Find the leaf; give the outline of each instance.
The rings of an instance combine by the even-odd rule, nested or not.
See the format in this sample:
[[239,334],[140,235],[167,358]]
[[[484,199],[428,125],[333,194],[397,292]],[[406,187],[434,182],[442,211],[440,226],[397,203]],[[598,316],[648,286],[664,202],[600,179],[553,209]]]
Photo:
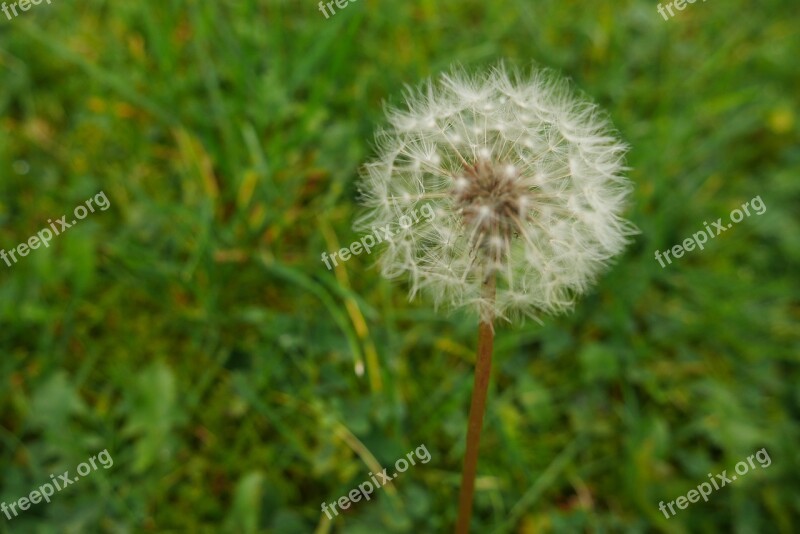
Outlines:
[[127,407],[129,414],[128,421],[123,431],[124,435],[136,438],[134,472],[141,473],[160,460],[166,460],[170,453],[168,441],[177,417],[175,378],[171,370],[162,361],[152,365],[136,377],[132,388],[129,392]]

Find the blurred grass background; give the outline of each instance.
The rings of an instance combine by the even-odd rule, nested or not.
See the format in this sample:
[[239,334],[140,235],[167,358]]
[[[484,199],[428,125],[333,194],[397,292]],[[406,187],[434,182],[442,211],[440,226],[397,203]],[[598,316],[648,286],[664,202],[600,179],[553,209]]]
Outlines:
[[[112,203],[10,268],[0,265],[0,500],[12,502],[106,447],[115,462],[10,521],[0,515],[0,532],[449,532],[454,521],[474,358],[475,324],[465,317],[434,314],[426,301],[407,302],[405,286],[380,279],[370,257],[356,256],[333,273],[324,268],[319,255],[352,243],[357,167],[372,154],[372,132],[383,123],[382,102],[398,102],[404,84],[414,84],[457,61],[474,70],[504,59],[523,68],[534,62],[559,69],[606,109],[632,149],[628,159],[636,189],[629,216],[643,232],[572,315],[499,330],[489,407],[483,432],[474,532],[796,532],[800,514],[800,330],[800,189],[798,11],[792,0],[698,2],[664,22],[652,1],[472,0],[354,2],[327,21],[312,0],[115,2],[87,0],[78,4],[55,0],[0,23],[0,248],[10,249],[102,189]],[[330,522],[320,509],[422,443],[433,457]],[[653,257],[759,194],[768,210],[662,269]],[[675,499],[765,446],[773,461],[667,520],[657,503]]]

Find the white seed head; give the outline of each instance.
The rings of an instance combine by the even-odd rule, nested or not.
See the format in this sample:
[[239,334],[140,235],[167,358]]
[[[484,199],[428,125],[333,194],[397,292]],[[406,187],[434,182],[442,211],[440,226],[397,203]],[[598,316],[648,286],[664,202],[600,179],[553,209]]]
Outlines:
[[[456,69],[406,95],[406,109],[388,109],[389,127],[378,133],[379,157],[365,166],[360,185],[363,203],[370,209],[355,223],[359,230],[395,223],[400,216],[417,214],[416,222],[389,242],[380,260],[384,276],[409,275],[412,296],[421,291],[430,294],[437,305],[468,307],[487,320],[567,311],[637,230],[620,215],[632,185],[622,174],[627,146],[617,139],[606,117],[593,104],[572,95],[567,82],[546,71],[534,71],[528,78],[499,66],[482,77],[471,77]],[[488,300],[480,289],[489,275],[496,279],[496,297]],[[418,216],[424,207],[435,218]]]

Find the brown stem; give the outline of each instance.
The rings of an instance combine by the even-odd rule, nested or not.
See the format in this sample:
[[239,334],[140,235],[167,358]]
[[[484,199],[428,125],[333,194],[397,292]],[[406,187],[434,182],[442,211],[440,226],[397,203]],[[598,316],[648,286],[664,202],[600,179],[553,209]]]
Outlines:
[[[472,511],[474,489],[479,449],[480,437],[485,409],[491,370],[491,363],[494,337],[493,320],[480,320],[474,383],[468,425],[466,450],[463,467],[459,501],[459,511],[455,534],[468,534]],[[495,277],[492,273],[484,282],[483,291],[484,297],[489,299],[492,308],[495,296]]]

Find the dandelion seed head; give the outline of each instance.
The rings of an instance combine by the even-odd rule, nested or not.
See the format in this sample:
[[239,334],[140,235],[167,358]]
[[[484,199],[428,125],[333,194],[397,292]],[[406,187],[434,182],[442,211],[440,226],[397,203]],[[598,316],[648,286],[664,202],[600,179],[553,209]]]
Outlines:
[[[457,69],[407,94],[405,107],[388,109],[389,127],[378,134],[379,148],[378,158],[367,165],[359,187],[367,210],[355,226],[361,230],[395,223],[401,214],[410,214],[427,206],[433,217],[420,219],[404,231],[402,239],[388,240],[380,262],[385,277],[408,275],[412,295],[428,293],[437,305],[474,310],[484,319],[530,316],[567,311],[637,231],[621,214],[632,185],[623,175],[626,145],[619,141],[606,118],[596,106],[573,95],[567,83],[548,72],[536,71],[527,77],[499,66],[483,76],[470,76]],[[496,298],[487,300],[480,290],[489,275],[496,280]]]

